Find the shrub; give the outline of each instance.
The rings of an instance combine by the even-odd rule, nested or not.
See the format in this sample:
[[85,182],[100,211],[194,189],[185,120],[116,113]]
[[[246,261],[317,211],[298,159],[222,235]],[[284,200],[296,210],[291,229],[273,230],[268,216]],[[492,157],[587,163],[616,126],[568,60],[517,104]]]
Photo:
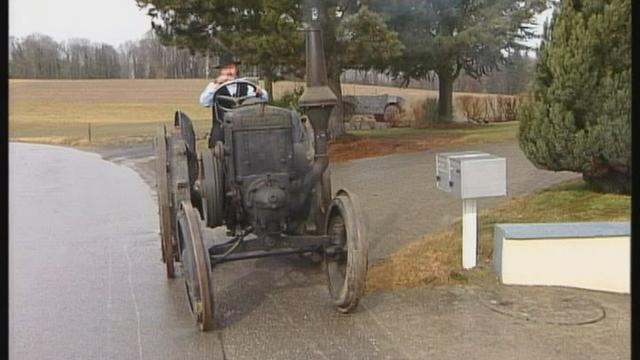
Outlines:
[[630,193],[631,186],[631,0],[563,0],[559,4],[550,26],[545,31],[532,87],[532,96],[527,105],[518,110],[517,118],[521,121],[518,136],[520,146],[525,154],[537,167],[558,171],[568,170],[582,173],[584,179],[595,188],[605,191]]
[[435,98],[428,97],[424,100],[413,105],[414,119],[416,125],[421,126],[419,125],[432,124],[438,122],[438,100],[439,99]]
[[497,96],[482,96],[464,95],[457,97],[457,103],[462,113],[470,123],[482,123],[512,121],[516,120],[516,114],[520,101],[518,97],[501,95]]
[[519,101],[518,97],[512,96],[497,96],[496,100],[497,118],[493,121],[501,121],[499,122],[508,121],[512,121],[516,120],[516,116],[517,108],[519,105]]
[[273,99],[271,102],[272,105],[287,108],[292,107],[296,109],[296,110],[300,112],[300,109],[298,103],[299,99],[304,91],[304,86],[297,86],[292,90],[286,90],[280,99]]
[[423,121],[424,117],[424,112],[423,103],[424,102],[420,101],[419,102],[415,102],[411,104],[411,108],[414,116],[414,124],[416,124]]
[[457,97],[457,104],[460,109],[462,113],[469,122],[480,123],[487,122],[486,99],[481,97],[470,95],[463,95]]
[[484,97],[485,111],[486,115],[485,116],[485,123],[492,122],[499,122],[501,117],[497,104],[497,96],[490,96],[492,97],[486,96],[488,97]]

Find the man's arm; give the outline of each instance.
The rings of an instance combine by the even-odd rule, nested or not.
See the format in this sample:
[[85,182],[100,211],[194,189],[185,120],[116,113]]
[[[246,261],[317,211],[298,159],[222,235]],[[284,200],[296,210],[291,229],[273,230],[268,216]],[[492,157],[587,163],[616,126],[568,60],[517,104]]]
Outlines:
[[269,100],[268,92],[265,90],[259,87],[258,88],[258,94],[257,92],[256,96],[264,100]]
[[[219,86],[217,81],[215,82],[210,82],[200,95],[200,102],[201,106],[206,107],[211,107],[213,102],[213,95]],[[248,88],[247,93],[249,96],[253,95],[264,100],[268,101],[269,97],[267,91],[258,86],[255,93],[252,88]]]
[[268,96],[268,92],[255,83],[254,85],[256,86],[255,90],[251,87],[247,87],[247,93],[246,91],[247,96],[254,96],[261,99],[266,100],[268,101],[269,97]]
[[200,104],[205,107],[211,107],[213,104],[213,94],[217,89],[219,85],[223,83],[234,79],[227,75],[220,75],[212,82],[210,82],[200,95]]
[[217,85],[212,82],[210,82],[205,88],[201,94],[200,97],[200,102],[201,106],[206,107],[210,107],[212,106],[214,90],[215,92]]

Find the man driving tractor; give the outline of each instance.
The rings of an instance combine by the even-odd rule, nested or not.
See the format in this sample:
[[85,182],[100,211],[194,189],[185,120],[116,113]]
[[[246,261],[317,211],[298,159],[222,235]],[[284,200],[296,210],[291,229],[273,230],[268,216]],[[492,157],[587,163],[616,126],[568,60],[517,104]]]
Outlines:
[[[267,101],[268,97],[267,91],[262,89],[256,85],[255,89],[248,86],[240,86],[234,83],[222,85],[226,83],[237,79],[239,74],[238,67],[240,62],[235,60],[233,56],[229,53],[225,53],[221,56],[219,64],[215,68],[219,70],[219,75],[214,81],[209,83],[202,92],[200,96],[200,104],[205,107],[213,107],[214,97],[215,94],[234,97],[241,97],[252,96]],[[222,131],[220,126],[216,120],[222,121],[221,114],[216,114],[215,108],[213,111],[213,121],[210,139],[211,144],[215,144],[215,141],[222,139]]]
[[232,84],[225,86],[225,90],[220,89],[220,85],[226,82],[237,79],[238,75],[238,66],[240,62],[235,60],[231,54],[226,53],[221,56],[220,63],[215,68],[219,70],[219,75],[214,81],[209,83],[200,95],[200,104],[205,107],[211,107],[212,105],[214,93],[219,90],[223,91],[222,95],[235,96],[249,96],[254,95],[265,100],[268,100],[268,95],[267,91],[262,89],[258,86],[255,90],[248,87],[240,90],[238,94],[236,84]]

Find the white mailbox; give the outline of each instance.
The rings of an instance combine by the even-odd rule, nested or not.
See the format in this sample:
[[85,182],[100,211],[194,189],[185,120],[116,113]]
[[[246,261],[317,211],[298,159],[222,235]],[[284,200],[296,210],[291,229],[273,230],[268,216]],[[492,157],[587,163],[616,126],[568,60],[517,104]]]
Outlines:
[[463,200],[463,242],[462,246],[463,254],[462,260],[464,268],[471,268],[476,266],[477,242],[477,217],[476,198],[502,196],[506,195],[506,159],[478,151],[468,151],[464,152],[457,152],[441,153],[436,155],[436,188],[449,193],[453,196]]
[[503,196],[507,194],[507,164],[506,159],[487,154],[484,156],[451,158],[451,174],[449,179],[450,183],[449,185],[453,184],[452,194],[461,199],[474,199],[484,197],[499,196]]
[[470,158],[487,155],[488,154],[478,151],[467,151],[465,152],[455,152],[441,153],[436,155],[436,185],[438,189],[447,192],[451,192],[453,188],[452,175],[451,159],[456,158],[465,157]]

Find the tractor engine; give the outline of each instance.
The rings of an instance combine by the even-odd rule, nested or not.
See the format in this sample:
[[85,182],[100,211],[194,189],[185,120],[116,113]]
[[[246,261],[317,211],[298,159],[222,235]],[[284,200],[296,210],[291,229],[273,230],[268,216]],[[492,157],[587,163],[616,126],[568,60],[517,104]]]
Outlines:
[[308,159],[305,138],[306,134],[298,114],[295,111],[259,103],[240,107],[226,114],[224,128],[224,143],[227,168],[225,177],[228,189],[233,189],[230,199],[236,211],[229,212],[233,219],[227,218],[228,223],[253,227],[257,236],[276,236],[281,233],[297,233],[309,215],[311,187],[303,181],[312,169],[312,159]]

